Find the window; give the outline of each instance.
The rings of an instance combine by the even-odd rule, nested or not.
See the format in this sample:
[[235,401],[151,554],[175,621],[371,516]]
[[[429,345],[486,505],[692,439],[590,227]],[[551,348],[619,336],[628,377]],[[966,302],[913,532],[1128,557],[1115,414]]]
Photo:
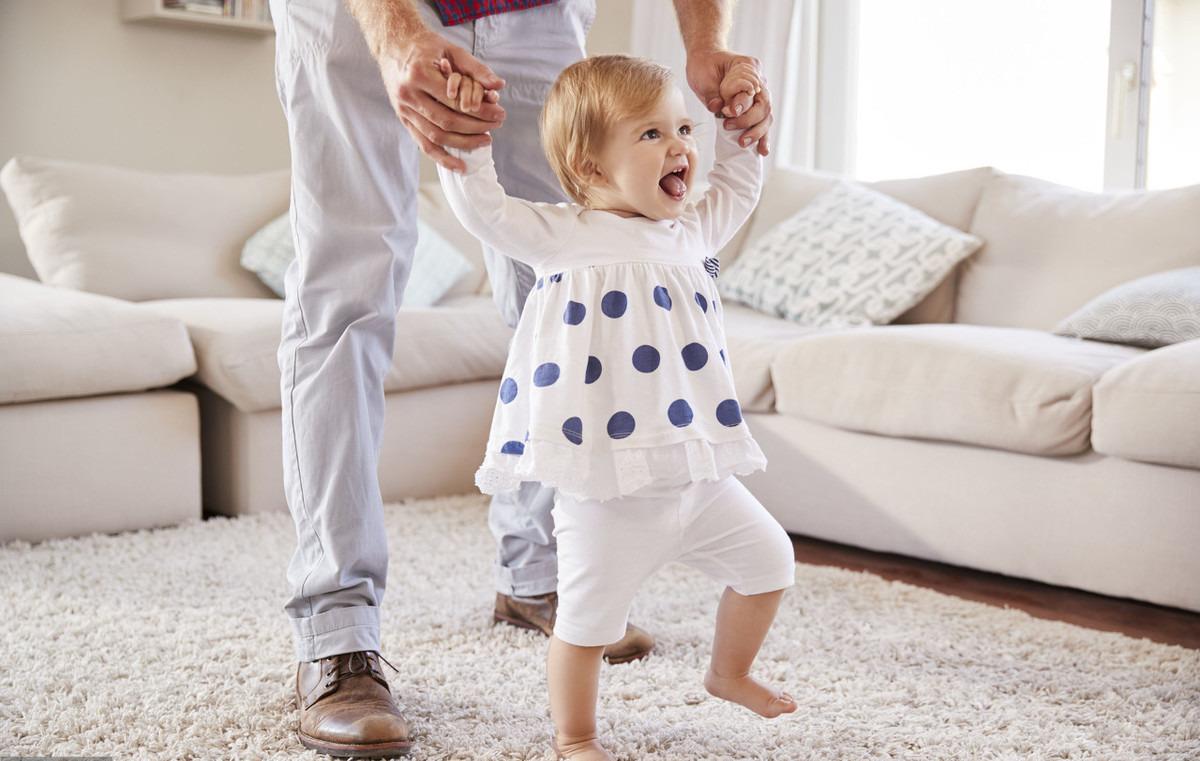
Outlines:
[[816,105],[814,146],[801,163],[866,180],[922,175],[986,165],[1090,190],[1162,187],[1200,182],[1200,48],[1200,0],[820,0],[818,27],[819,84],[813,93],[798,92]]
[[1149,99],[1148,132],[1146,155],[1146,188],[1172,187],[1200,182],[1200,0],[1155,0],[1153,10],[1152,72]]

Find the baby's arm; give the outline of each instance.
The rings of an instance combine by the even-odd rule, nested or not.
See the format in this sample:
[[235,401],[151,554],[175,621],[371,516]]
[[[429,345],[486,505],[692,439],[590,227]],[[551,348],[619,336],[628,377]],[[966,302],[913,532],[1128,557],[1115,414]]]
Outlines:
[[[498,181],[489,144],[469,151],[446,146],[447,153],[464,161],[465,172],[459,173],[439,165],[437,169],[443,190],[452,209],[463,226],[485,244],[505,255],[536,267],[562,249],[577,220],[577,215],[569,204],[536,203],[508,196]],[[494,91],[484,91],[468,77],[455,74],[448,84],[448,97],[457,97],[463,109],[477,108],[481,100],[494,98]]]
[[[762,162],[755,145],[741,147],[736,140],[741,131],[724,129],[724,118],[718,117],[716,122],[715,163],[708,176],[709,188],[695,207],[699,228],[708,248],[713,251],[720,250],[736,233],[754,210],[760,196],[763,178]],[[761,90],[761,85],[749,68],[743,69],[735,67],[726,78],[736,78],[740,89],[754,95]]]

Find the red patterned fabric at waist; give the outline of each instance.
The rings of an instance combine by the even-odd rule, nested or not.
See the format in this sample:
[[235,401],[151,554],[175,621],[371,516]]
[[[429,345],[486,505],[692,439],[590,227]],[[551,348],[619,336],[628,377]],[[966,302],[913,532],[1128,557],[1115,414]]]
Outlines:
[[433,0],[433,4],[437,11],[444,26],[456,25],[482,17],[506,12],[520,10],[556,2],[556,0]]

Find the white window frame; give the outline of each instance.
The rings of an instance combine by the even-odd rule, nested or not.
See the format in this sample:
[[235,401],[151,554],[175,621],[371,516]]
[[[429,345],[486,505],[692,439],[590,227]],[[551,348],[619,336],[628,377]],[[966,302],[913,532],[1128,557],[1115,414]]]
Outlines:
[[[857,45],[860,7],[858,0],[794,0],[813,7],[807,12],[816,18],[808,26],[815,39],[812,78],[816,87],[790,91],[789,95],[804,108],[815,109],[814,134],[792,144],[787,155],[790,163],[840,175],[854,176],[858,59]],[[1106,190],[1145,188],[1149,99],[1153,42],[1153,0],[1111,0],[1111,8],[1104,182]],[[806,38],[800,48],[810,47]]]

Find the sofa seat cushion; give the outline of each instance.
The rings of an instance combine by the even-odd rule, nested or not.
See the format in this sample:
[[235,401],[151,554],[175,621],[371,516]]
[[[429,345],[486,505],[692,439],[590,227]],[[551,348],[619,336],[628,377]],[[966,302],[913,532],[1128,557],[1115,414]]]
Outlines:
[[1105,374],[1094,388],[1093,447],[1100,453],[1127,459],[1200,469],[1200,338],[1151,351],[1132,361],[1119,365]]
[[[197,380],[244,412],[280,409],[280,375],[276,354],[280,338],[284,302],[276,299],[207,298],[146,301],[138,306],[150,312],[172,316],[185,323],[198,357]],[[457,298],[450,306],[402,308],[398,313],[392,366],[385,380],[385,392],[391,392],[501,377],[512,332],[502,321],[488,297]]]
[[727,343],[726,351],[741,409],[746,412],[770,412],[774,410],[775,398],[771,380],[771,365],[778,352],[798,337],[818,332],[825,329],[803,326],[785,319],[771,316],[737,303],[723,300],[724,321]]
[[801,338],[779,352],[771,368],[779,412],[850,430],[887,435],[952,441],[1039,455],[1073,455],[1089,449],[1093,384],[1110,368],[1143,354],[1143,349],[1061,337],[1039,331],[959,325],[916,325],[863,328]]
[[139,391],[168,386],[196,371],[196,363],[184,324],[170,316],[144,312],[135,305],[113,298],[45,285],[33,280],[0,273],[0,404]]

